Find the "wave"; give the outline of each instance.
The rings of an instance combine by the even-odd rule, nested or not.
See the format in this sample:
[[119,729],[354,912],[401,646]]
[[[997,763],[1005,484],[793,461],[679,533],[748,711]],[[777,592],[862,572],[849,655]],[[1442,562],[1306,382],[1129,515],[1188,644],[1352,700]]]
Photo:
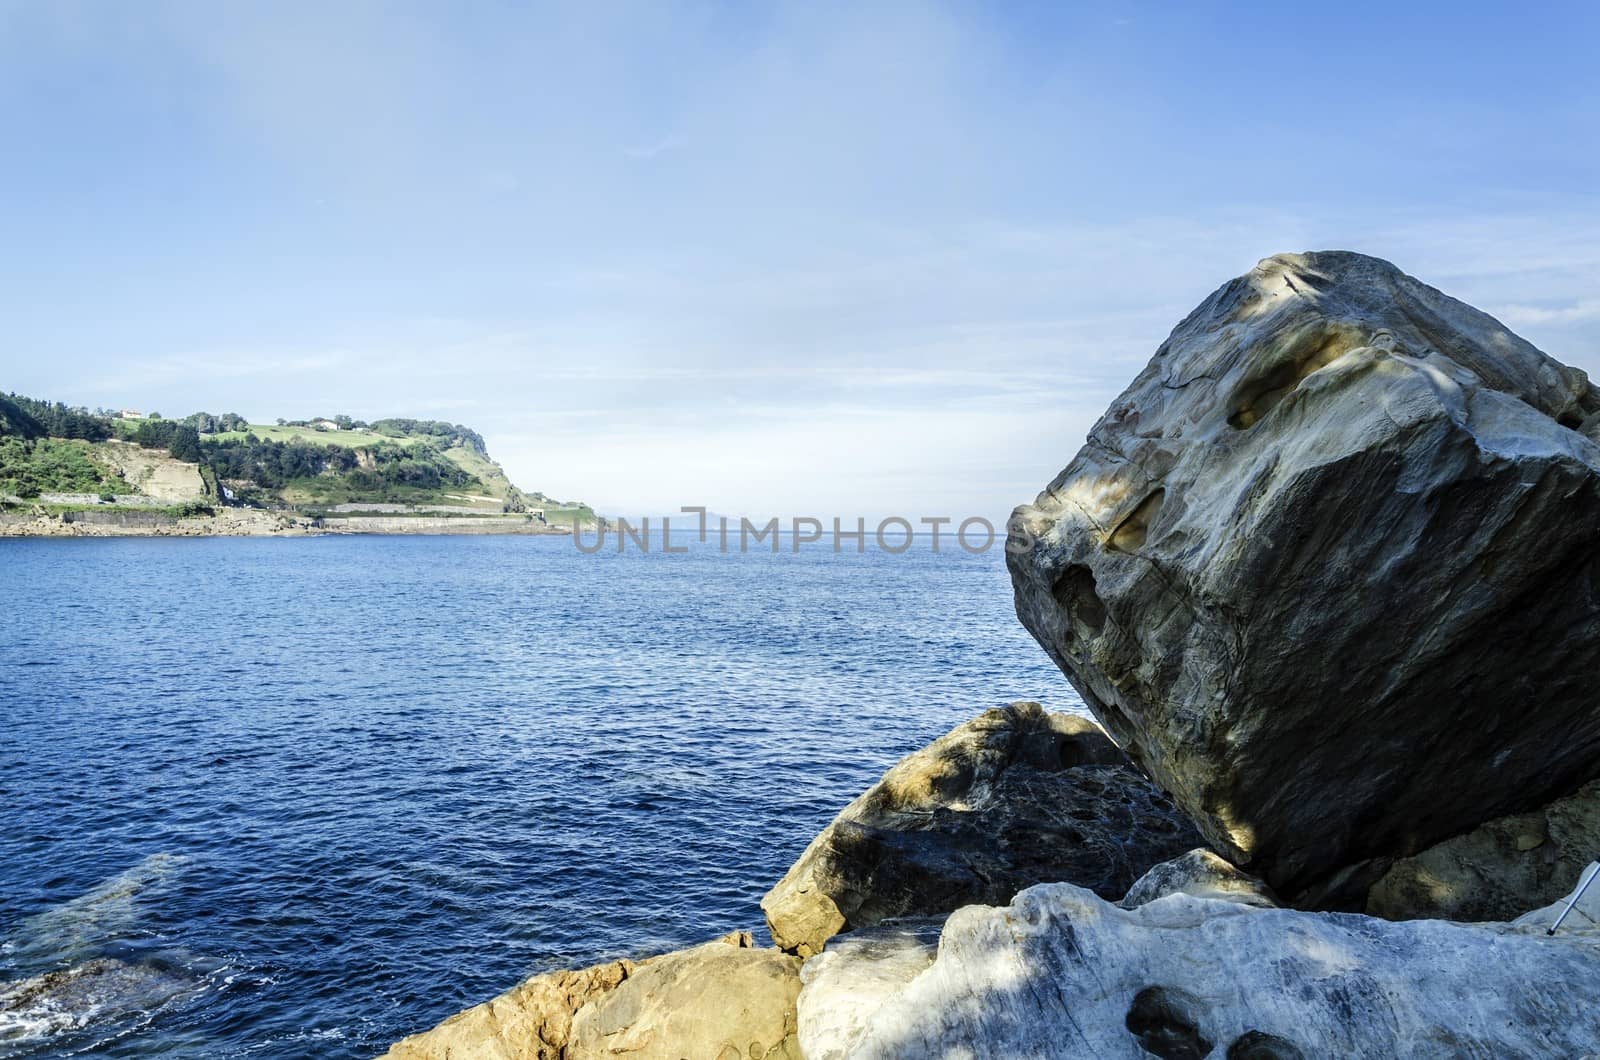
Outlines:
[[0,983],[0,1046],[38,1041],[101,1025],[146,1018],[180,998],[190,997],[204,989],[204,982],[148,963],[132,963],[112,958],[94,958],[67,969]]

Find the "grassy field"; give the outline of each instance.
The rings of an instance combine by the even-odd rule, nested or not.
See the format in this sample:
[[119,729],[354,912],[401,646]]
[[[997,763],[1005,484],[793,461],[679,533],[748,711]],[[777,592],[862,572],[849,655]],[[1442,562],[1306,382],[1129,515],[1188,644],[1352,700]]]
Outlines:
[[474,503],[458,499],[456,495],[466,496],[465,490],[398,486],[387,486],[382,491],[382,501],[375,499],[373,491],[354,488],[342,478],[332,475],[292,480],[277,492],[285,503],[298,506],[318,506],[368,502],[418,505],[439,504],[451,506],[470,506],[482,508],[487,512],[498,513],[501,509],[501,501]]
[[507,496],[513,487],[501,468],[495,463],[469,447],[463,446],[455,446],[443,451],[443,455],[463,470],[477,478],[484,486],[483,492],[491,494],[503,499]]
[[592,525],[597,521],[594,511],[587,506],[579,507],[560,507],[548,505],[544,507],[545,519],[551,526],[571,526],[575,523],[583,525]]
[[408,448],[418,442],[418,438],[396,438],[369,432],[335,430],[327,431],[304,427],[251,424],[247,430],[211,434],[203,437],[222,441],[241,440],[251,433],[264,440],[287,442],[299,439],[311,444],[336,445],[352,448],[368,448],[385,443]]

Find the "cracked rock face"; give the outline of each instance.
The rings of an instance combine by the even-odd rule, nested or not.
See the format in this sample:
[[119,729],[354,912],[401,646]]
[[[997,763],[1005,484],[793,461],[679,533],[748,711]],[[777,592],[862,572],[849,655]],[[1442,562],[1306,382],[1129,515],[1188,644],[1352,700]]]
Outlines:
[[1181,804],[1217,850],[1296,901],[1325,901],[1335,888],[1484,820],[1551,802],[1600,773],[1600,695],[1592,676],[1600,659],[1600,473],[1600,395],[1581,371],[1556,363],[1493,319],[1372,257],[1333,252],[1276,256],[1218,290],[1181,323],[1091,432],[1087,445],[1037,499],[1014,513],[1007,553],[1019,616],[1116,740]]
[[1048,713],[1037,703],[1021,702],[989,711],[906,758],[835,818],[761,902],[777,945],[806,957],[821,951],[828,937],[890,918],[941,914],[974,902],[1003,903],[1025,887],[1048,881],[1069,880],[1116,899],[1149,867],[1200,845],[1202,838],[1169,800],[1137,770],[1095,724],[1076,716]]

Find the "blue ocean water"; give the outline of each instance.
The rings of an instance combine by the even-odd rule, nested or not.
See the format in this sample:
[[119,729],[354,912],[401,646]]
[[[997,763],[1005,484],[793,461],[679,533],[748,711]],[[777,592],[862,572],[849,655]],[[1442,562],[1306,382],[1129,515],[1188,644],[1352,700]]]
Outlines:
[[363,1057],[546,968],[681,946],[762,922],[757,901],[833,814],[899,757],[985,708],[1023,697],[1081,710],[1069,687],[1014,618],[1001,550],[974,555],[922,539],[906,554],[834,552],[828,543],[741,554],[691,543],[688,555],[579,553],[567,538],[334,537],[291,539],[0,540],[0,1056]]

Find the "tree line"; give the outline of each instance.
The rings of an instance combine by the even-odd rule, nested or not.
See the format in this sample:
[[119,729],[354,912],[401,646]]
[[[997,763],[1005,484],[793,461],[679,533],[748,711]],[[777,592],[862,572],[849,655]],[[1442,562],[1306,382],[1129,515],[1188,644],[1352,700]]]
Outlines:
[[487,456],[486,444],[479,433],[462,425],[433,420],[419,420],[407,418],[387,418],[375,421],[369,426],[375,433],[392,437],[419,438],[432,442],[437,448],[447,448],[454,444],[460,444],[472,449],[481,455]]
[[404,448],[390,444],[378,444],[369,449],[356,450],[340,445],[319,445],[299,440],[287,442],[260,438],[251,433],[242,439],[204,439],[200,444],[204,460],[222,480],[247,481],[265,489],[279,489],[296,480],[311,479],[328,472],[337,473],[345,483],[361,491],[380,492],[389,487],[406,487],[430,489],[468,487],[479,483],[475,477],[427,446]]
[[112,428],[108,418],[91,413],[87,409],[70,407],[62,403],[50,403],[11,393],[0,397],[0,436],[12,436],[28,439],[48,437],[79,440],[100,441],[111,436]]
[[[41,401],[13,393],[0,396],[0,483],[23,497],[40,491],[81,492],[105,486],[108,480],[82,452],[47,448],[50,438],[101,442],[119,434],[146,449],[165,449],[173,458],[208,469],[207,482],[226,481],[251,484],[265,490],[278,490],[294,482],[334,474],[350,491],[380,497],[397,488],[433,490],[481,485],[478,479],[442,455],[441,450],[460,443],[486,456],[482,435],[461,425],[441,421],[392,418],[367,423],[341,415],[334,419],[344,429],[368,429],[378,436],[371,447],[324,445],[298,438],[283,442],[246,433],[244,437],[216,438],[216,434],[249,432],[249,424],[240,414],[198,412],[179,420],[162,419],[156,412],[130,426],[110,412]],[[402,447],[379,438],[415,438],[419,444]],[[306,420],[292,425],[310,426]]]

